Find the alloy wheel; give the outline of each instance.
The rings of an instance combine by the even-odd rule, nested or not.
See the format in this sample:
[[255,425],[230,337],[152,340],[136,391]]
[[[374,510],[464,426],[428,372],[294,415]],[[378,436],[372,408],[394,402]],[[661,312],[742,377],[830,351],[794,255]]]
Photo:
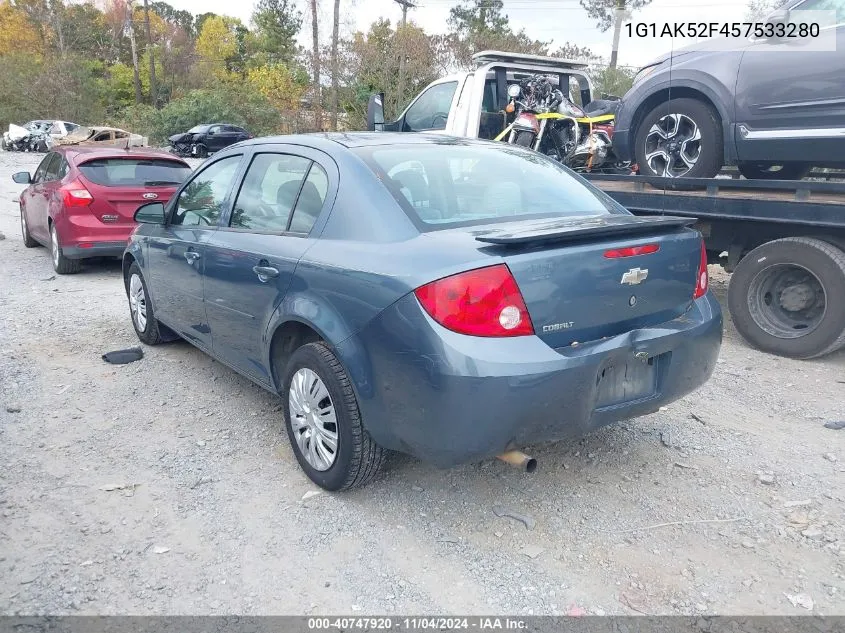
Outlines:
[[147,322],[147,306],[144,287],[139,275],[133,274],[130,279],[129,298],[131,314],[134,322],[138,330],[143,333],[146,330]]
[[298,447],[302,455],[311,467],[318,471],[326,471],[334,464],[338,452],[339,434],[335,408],[327,389],[321,378],[311,369],[301,368],[292,377],[288,395],[291,427]]
[[700,129],[693,119],[683,114],[668,114],[660,119],[650,128],[645,141],[645,158],[650,168],[655,174],[665,177],[682,177],[690,172],[698,161],[702,150]]

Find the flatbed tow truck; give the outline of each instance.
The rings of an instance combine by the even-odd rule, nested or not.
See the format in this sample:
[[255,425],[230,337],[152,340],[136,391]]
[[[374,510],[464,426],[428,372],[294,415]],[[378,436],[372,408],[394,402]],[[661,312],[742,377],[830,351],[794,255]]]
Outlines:
[[[695,226],[704,237],[710,263],[720,265],[731,274],[727,303],[735,327],[750,345],[772,354],[803,359],[819,357],[845,347],[845,179],[835,180],[843,174],[811,174],[824,178],[796,181],[750,180],[727,177],[705,178],[669,178],[593,173],[581,173],[586,179],[637,215],[668,215],[696,218]],[[422,91],[393,123],[384,122],[383,95],[371,96],[368,112],[368,128],[374,130],[439,133],[472,138],[494,138],[507,124],[507,86],[528,73],[542,72],[556,78],[583,105],[593,100],[593,88],[584,63],[561,59],[487,51],[473,56],[477,69],[436,80]]]

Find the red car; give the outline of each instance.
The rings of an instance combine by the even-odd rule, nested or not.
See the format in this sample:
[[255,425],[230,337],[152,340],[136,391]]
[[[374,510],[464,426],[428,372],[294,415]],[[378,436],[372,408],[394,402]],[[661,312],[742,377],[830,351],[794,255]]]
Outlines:
[[166,152],[153,150],[80,147],[60,147],[45,156],[32,177],[27,171],[12,175],[16,183],[29,185],[20,195],[21,227],[25,247],[50,246],[54,270],[61,275],[80,271],[82,259],[94,257],[121,257],[136,223],[133,218],[135,210],[143,203],[158,200],[166,203],[192,170],[186,162]]

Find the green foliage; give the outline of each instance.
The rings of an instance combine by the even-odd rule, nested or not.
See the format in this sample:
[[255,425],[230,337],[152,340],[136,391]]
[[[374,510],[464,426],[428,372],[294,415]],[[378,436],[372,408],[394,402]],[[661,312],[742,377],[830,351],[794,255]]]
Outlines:
[[189,11],[176,9],[164,1],[150,2],[150,9],[167,22],[176,26],[189,36],[195,36],[197,32],[195,29],[194,17]]
[[609,95],[621,97],[632,87],[636,70],[628,67],[619,67],[613,68],[604,66],[593,69],[591,75],[594,85],[595,96],[600,97],[603,93]]
[[297,51],[296,36],[302,26],[302,13],[297,9],[293,0],[259,0],[252,15],[252,21],[255,26],[257,39],[260,49],[265,55],[268,63],[288,63],[292,61]]
[[243,126],[256,136],[277,133],[282,129],[283,121],[278,110],[262,94],[242,88],[199,89],[191,91],[183,97],[172,100],[159,110],[144,104],[126,107],[112,121],[114,125],[148,136],[151,142],[165,143],[169,136],[186,131],[192,127],[203,123],[224,122]]

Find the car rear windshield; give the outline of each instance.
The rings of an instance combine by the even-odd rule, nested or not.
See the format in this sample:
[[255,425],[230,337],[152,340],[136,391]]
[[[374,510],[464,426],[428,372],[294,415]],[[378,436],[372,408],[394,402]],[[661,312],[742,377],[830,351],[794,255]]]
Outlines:
[[478,144],[461,144],[449,143],[359,147],[355,151],[372,169],[417,226],[424,230],[519,219],[529,217],[558,217],[591,216],[627,212],[608,196],[556,162],[534,152],[502,143]]
[[164,186],[181,184],[191,172],[191,168],[185,164],[174,160],[161,159],[113,158],[91,160],[80,165],[79,168],[84,177],[95,184],[106,186]]

